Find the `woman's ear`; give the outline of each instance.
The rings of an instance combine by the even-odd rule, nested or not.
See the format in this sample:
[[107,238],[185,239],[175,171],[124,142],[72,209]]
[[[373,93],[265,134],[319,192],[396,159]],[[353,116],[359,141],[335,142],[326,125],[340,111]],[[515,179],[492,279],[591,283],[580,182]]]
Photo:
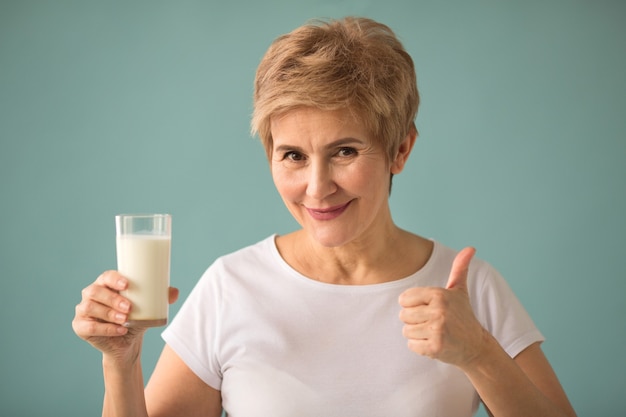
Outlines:
[[417,130],[413,127],[402,142],[399,147],[395,157],[391,164],[390,170],[392,174],[399,174],[403,170],[406,163],[416,141],[417,135]]

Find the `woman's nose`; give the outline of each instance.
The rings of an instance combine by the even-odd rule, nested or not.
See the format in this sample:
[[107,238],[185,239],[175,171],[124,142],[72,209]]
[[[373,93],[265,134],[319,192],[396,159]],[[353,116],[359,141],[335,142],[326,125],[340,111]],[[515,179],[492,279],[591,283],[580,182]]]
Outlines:
[[332,173],[332,167],[324,163],[312,163],[309,168],[307,187],[307,196],[320,200],[333,193],[336,191],[337,187],[334,181]]

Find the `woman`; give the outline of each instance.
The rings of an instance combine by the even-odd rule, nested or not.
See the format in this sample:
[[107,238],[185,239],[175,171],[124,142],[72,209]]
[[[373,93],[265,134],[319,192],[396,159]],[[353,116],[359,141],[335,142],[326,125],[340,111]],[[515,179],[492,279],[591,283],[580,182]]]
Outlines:
[[[306,25],[274,41],[259,66],[255,82],[253,130],[263,140],[276,188],[301,229],[282,236],[274,236],[221,258],[208,269],[163,335],[166,345],[144,392],[140,359],[143,331],[123,327],[131,305],[118,293],[128,285],[126,279],[113,271],[106,272],[84,291],[72,326],[77,334],[102,351],[105,389],[103,416],[219,416],[223,407],[231,416],[472,416],[481,399],[492,416],[572,416],[576,415],[540,347],[543,337],[499,274],[485,262],[474,258],[473,247],[457,252],[395,226],[388,203],[392,177],[402,171],[418,136],[414,122],[419,100],[412,60],[388,27],[368,19],[349,18]],[[171,302],[177,298],[177,290],[171,289]]]

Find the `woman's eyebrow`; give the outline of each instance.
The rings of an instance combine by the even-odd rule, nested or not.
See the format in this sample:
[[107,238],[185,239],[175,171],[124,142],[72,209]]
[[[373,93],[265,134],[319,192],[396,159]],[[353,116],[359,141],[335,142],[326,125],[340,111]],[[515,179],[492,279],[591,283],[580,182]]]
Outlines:
[[[331,142],[325,145],[324,148],[329,149],[349,145],[353,145],[355,144],[364,146],[368,143],[363,140],[351,137],[347,137],[345,138],[341,138]],[[284,144],[280,144],[273,150],[277,152],[286,151],[302,151],[301,147],[294,145]]]
[[275,152],[279,152],[296,151],[301,152],[302,150],[303,149],[297,146],[294,146],[286,144],[281,144],[274,149]]
[[326,148],[332,148],[353,144],[362,145],[366,145],[367,142],[363,140],[351,137],[345,137],[347,138],[342,138],[332,142],[326,145]]

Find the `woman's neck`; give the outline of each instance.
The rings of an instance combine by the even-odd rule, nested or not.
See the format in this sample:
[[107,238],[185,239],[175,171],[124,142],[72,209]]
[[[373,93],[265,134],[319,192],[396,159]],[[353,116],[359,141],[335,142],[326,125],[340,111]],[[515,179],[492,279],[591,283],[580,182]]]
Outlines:
[[277,238],[276,244],[281,255],[288,264],[303,275],[322,282],[345,285],[368,285],[392,281],[407,277],[423,267],[431,255],[433,242],[394,226],[383,233],[373,237],[358,239],[339,247],[324,247],[311,238],[303,229]]

